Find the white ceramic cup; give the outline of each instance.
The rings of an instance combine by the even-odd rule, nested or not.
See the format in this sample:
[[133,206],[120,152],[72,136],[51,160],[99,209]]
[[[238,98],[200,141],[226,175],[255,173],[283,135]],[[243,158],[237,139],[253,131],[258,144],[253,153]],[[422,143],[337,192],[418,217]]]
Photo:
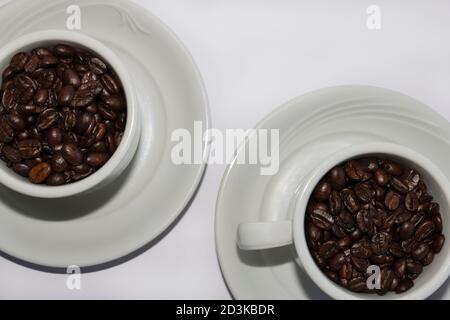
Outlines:
[[435,255],[433,263],[425,267],[422,273],[414,282],[414,286],[409,290],[401,294],[391,292],[381,297],[375,294],[359,293],[352,292],[338,285],[327,278],[314,261],[307,246],[304,228],[305,211],[310,197],[316,185],[331,168],[349,159],[367,156],[378,156],[392,159],[418,170],[422,179],[427,185],[435,201],[439,202],[443,219],[443,234],[448,238],[450,215],[450,184],[443,172],[429,159],[417,152],[405,147],[391,143],[379,142],[364,144],[358,144],[339,151],[328,157],[306,176],[305,180],[299,187],[295,198],[290,220],[282,221],[272,221],[243,223],[238,226],[237,243],[241,250],[255,250],[273,248],[293,244],[295,249],[294,257],[297,262],[323,291],[331,297],[337,299],[425,299],[440,287],[450,275],[450,246],[446,243],[440,253]]
[[81,33],[69,31],[53,30],[47,30],[27,34],[12,41],[0,49],[0,71],[5,68],[14,54],[23,51],[27,52],[36,47],[53,45],[59,43],[69,44],[79,48],[83,48],[95,53],[103,59],[115,71],[123,86],[127,104],[127,118],[126,125],[122,140],[115,152],[107,162],[97,171],[83,180],[65,185],[57,186],[51,186],[34,184],[12,171],[4,162],[0,160],[0,182],[6,186],[18,192],[31,196],[43,198],[57,198],[70,196],[97,189],[112,181],[123,172],[133,158],[139,142],[140,134],[139,108],[137,104],[132,80],[122,62],[112,50],[99,41]]

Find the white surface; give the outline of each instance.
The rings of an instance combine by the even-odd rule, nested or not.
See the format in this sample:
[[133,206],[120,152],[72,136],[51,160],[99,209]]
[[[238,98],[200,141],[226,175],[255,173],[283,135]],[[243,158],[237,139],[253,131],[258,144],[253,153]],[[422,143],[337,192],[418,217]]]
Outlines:
[[[139,0],[143,4],[175,31],[190,51],[197,63],[203,76],[209,96],[213,126],[219,129],[252,127],[265,115],[287,100],[313,89],[342,84],[369,84],[397,90],[422,101],[450,120],[450,45],[447,40],[450,28],[450,1],[433,1],[432,5],[420,0],[376,1],[382,10],[382,30],[370,32],[366,27],[366,9],[373,1],[342,1],[252,0],[243,2],[239,0],[182,0],[178,1],[156,0]],[[230,298],[219,271],[214,246],[214,208],[219,185],[225,166],[212,165],[208,168],[201,188],[192,206],[171,232],[151,249],[125,264],[96,273],[83,275],[81,291],[68,291],[65,285],[66,277],[34,271],[0,258],[0,298],[7,298],[193,298]]]

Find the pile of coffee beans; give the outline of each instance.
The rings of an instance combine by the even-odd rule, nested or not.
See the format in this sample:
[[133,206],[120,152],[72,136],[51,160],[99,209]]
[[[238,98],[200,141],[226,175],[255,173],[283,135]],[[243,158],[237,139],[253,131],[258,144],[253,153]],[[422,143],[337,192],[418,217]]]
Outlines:
[[111,68],[101,58],[90,52],[64,44],[58,44],[50,47],[38,47],[29,52],[20,52],[14,55],[9,64],[2,72],[2,82],[0,92],[0,157],[12,170],[36,184],[59,185],[75,182],[87,177],[104,165],[115,151],[122,138],[126,122],[126,101],[121,82]]
[[[348,161],[331,169],[315,188],[308,204],[305,221],[305,232],[309,248],[313,258],[318,266],[331,280],[352,291],[357,292],[384,294],[389,291],[400,293],[407,291],[413,286],[414,280],[421,274],[424,267],[432,263],[435,254],[439,253],[446,239],[442,233],[443,224],[439,206],[433,199],[420,175],[417,171],[390,160],[378,158],[362,158]],[[369,266],[378,266],[379,274],[372,283],[368,278],[373,275],[373,271],[369,272]],[[375,288],[366,284],[374,283]]]

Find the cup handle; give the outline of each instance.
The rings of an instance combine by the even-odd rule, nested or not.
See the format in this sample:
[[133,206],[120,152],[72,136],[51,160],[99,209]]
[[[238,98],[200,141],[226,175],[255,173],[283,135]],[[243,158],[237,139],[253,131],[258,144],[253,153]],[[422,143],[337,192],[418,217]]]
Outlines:
[[292,223],[289,219],[284,221],[263,222],[243,223],[238,226],[237,235],[237,244],[240,249],[245,250],[253,250],[266,249],[284,246],[293,243],[292,227]]

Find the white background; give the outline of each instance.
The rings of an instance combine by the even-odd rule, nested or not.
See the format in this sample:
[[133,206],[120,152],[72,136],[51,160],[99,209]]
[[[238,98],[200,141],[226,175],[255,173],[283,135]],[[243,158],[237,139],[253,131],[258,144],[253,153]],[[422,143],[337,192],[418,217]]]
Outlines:
[[[313,89],[342,84],[367,84],[397,90],[422,101],[450,120],[450,0],[419,1],[365,0],[317,1],[283,0],[138,0],[142,5],[159,17],[175,31],[193,55],[203,76],[209,96],[213,125],[217,129],[252,127],[265,115],[287,100]],[[203,184],[192,206],[168,235],[148,251],[128,262],[104,271],[83,275],[81,291],[70,291],[65,287],[66,276],[34,271],[0,258],[0,298],[65,298],[210,299],[229,299],[230,296],[222,279],[214,248],[214,208],[220,181],[224,171],[224,166],[213,165],[208,168]],[[380,5],[382,12],[381,30],[371,31],[366,28],[366,8],[372,4]]]

